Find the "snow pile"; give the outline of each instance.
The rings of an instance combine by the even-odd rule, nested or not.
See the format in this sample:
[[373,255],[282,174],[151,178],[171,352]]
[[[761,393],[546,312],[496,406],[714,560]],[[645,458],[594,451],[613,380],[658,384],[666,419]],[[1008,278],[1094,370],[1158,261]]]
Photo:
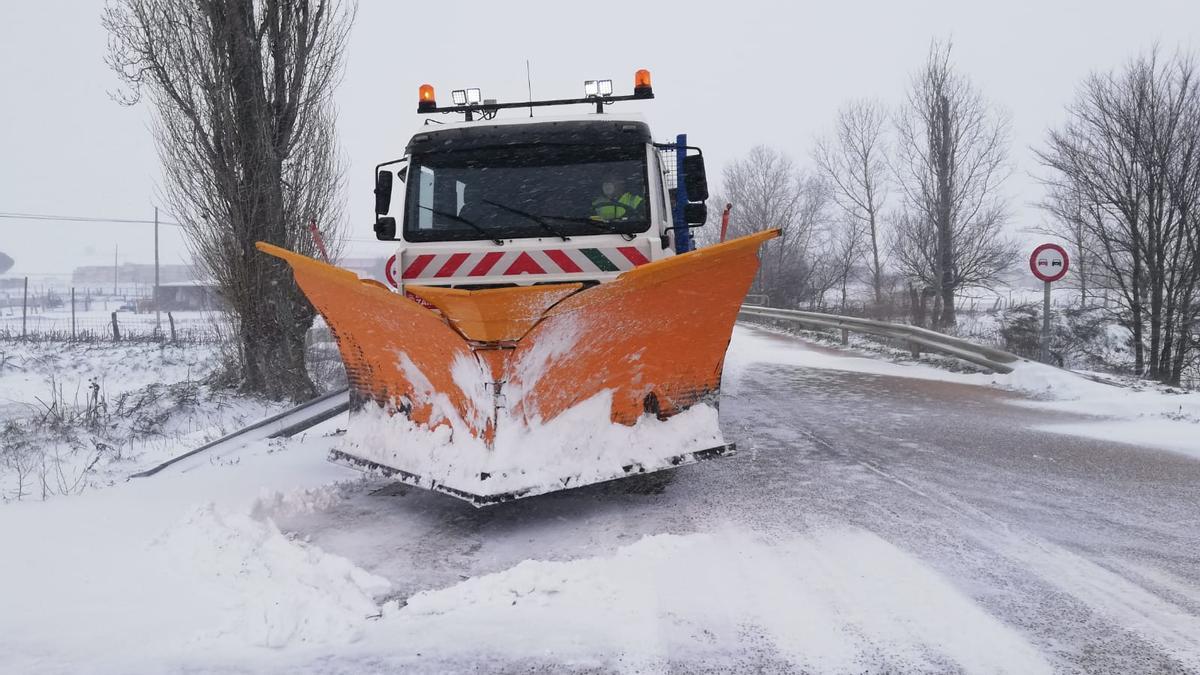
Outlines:
[[191,580],[201,592],[229,608],[222,620],[207,633],[192,638],[199,642],[227,639],[243,644],[267,647],[281,647],[297,643],[344,643],[359,640],[366,617],[378,613],[375,599],[390,590],[390,581],[364,571],[345,559],[285,537],[272,522],[219,511],[212,503],[197,509],[153,544],[162,557],[162,564]]
[[460,357],[451,367],[452,379],[469,401],[465,421],[444,392],[438,392],[417,365],[403,351],[396,351],[397,366],[412,386],[412,399],[400,403],[431,407],[430,425],[416,424],[396,411],[369,405],[356,414],[341,449],[354,456],[420,476],[423,486],[438,484],[479,495],[496,495],[520,490],[532,494],[623,476],[625,466],[638,465],[649,471],[667,467],[681,455],[724,445],[715,408],[701,403],[664,421],[647,414],[630,427],[611,422],[613,391],[604,390],[546,421],[535,416],[527,421],[508,414],[509,406],[530,405],[530,393],[541,378],[578,344],[575,325],[565,321],[539,336],[533,348],[523,353],[512,365],[512,374],[502,391],[502,406],[497,412],[496,434],[491,448],[471,430],[486,428],[495,405],[489,375],[477,359]]
[[944,671],[1035,673],[1051,670],[1032,646],[919,561],[871,533],[860,531],[829,531],[778,541],[742,531],[724,530],[709,534],[651,536],[607,556],[563,562],[525,561],[506,571],[464,581],[447,589],[418,593],[403,607],[386,604],[383,623],[370,627],[370,645],[397,642],[436,653],[492,651],[509,658],[551,655],[555,660],[629,664],[658,671],[670,658],[688,663],[728,661],[735,654],[782,659],[795,668],[821,672],[859,672],[877,670],[881,664],[913,672]]
[[523,426],[502,417],[492,451],[487,448],[482,439],[474,437],[458,418],[433,429],[412,423],[405,416],[389,414],[383,409],[369,405],[354,417],[341,448],[355,456],[422,476],[424,486],[433,481],[449,487],[485,495],[532,488],[532,495],[547,490],[569,477],[571,484],[583,484],[622,475],[624,466],[639,464],[648,470],[670,466],[670,457],[723,445],[715,408],[701,403],[665,421],[644,415],[635,426],[611,423],[612,392],[607,390],[576,405],[550,421]]

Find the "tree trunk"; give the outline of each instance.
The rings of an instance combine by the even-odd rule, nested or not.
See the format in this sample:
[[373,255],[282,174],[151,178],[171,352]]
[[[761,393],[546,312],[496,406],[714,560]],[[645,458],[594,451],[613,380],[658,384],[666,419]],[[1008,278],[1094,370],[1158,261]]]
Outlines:
[[882,292],[882,269],[880,260],[877,230],[877,217],[873,209],[869,214],[869,221],[871,238],[872,256],[872,283],[877,314],[883,303]]
[[952,328],[956,322],[954,299],[955,284],[952,221],[952,193],[951,178],[953,170],[951,163],[953,147],[949,102],[945,96],[941,95],[938,100],[937,119],[935,134],[937,185],[937,206],[936,223],[938,238],[938,247],[940,282],[939,292],[941,300],[941,307],[937,324],[942,329]]

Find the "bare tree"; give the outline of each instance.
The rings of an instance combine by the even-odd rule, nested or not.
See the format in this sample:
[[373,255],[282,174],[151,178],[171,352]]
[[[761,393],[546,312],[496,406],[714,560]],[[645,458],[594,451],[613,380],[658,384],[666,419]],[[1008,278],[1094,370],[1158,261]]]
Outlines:
[[1121,323],[1130,330],[1137,372],[1177,384],[1195,346],[1200,287],[1200,264],[1196,256],[1200,232],[1200,86],[1195,58],[1183,56],[1162,60],[1155,49],[1133,60],[1120,72],[1093,75],[1085,80],[1075,101],[1068,107],[1068,123],[1050,133],[1047,148],[1037,154],[1051,174],[1046,180],[1053,193],[1076,195],[1090,215],[1082,221],[1096,250],[1095,261],[1121,298]]
[[904,214],[895,232],[896,260],[902,271],[933,289],[940,299],[939,327],[950,328],[956,323],[955,292],[962,287],[991,283],[1016,261],[1016,245],[1003,234],[1008,210],[998,190],[1007,175],[1008,122],[1006,116],[995,111],[967,79],[953,69],[950,61],[951,45],[934,42],[925,66],[914,76],[907,99],[896,118],[897,150],[893,170],[904,197]]
[[1105,214],[1098,204],[1093,203],[1075,187],[1069,185],[1051,186],[1046,198],[1038,205],[1051,216],[1050,221],[1036,228],[1040,232],[1059,238],[1065,242],[1070,253],[1071,274],[1058,283],[1079,289],[1081,306],[1086,307],[1090,305],[1098,284],[1105,284],[1103,268],[1094,264],[1100,255],[1099,243],[1093,233],[1097,227],[1101,227]]
[[338,154],[331,94],[340,76],[347,33],[355,10],[335,0],[118,0],[107,7],[102,20],[110,35],[108,61],[129,88],[121,102],[134,105],[146,91],[156,106],[155,136],[164,173],[164,196],[185,230],[198,265],[217,282],[238,320],[243,389],[278,398],[304,399],[316,392],[305,368],[304,337],[315,313],[294,282],[286,264],[258,253],[253,245],[260,240],[314,256],[316,250],[308,224],[314,221],[335,254],[340,243],[342,163]]
[[723,173],[723,193],[733,205],[729,230],[729,237],[739,236],[767,228],[781,228],[781,239],[769,243],[762,255],[762,263],[752,291],[767,295],[776,306],[793,306],[813,299],[812,276],[812,256],[814,239],[825,217],[828,203],[828,191],[821,181],[798,170],[791,159],[773,148],[756,145],[746,156],[725,167]]
[[[887,117],[883,107],[876,101],[863,100],[852,102],[840,109],[833,136],[818,140],[813,158],[830,186],[832,200],[849,218],[844,225],[851,230],[842,235],[841,244],[869,244],[870,281],[876,307],[883,304],[884,262],[881,252],[881,213],[887,193],[887,172],[884,130]],[[844,263],[850,251],[842,249],[840,258]],[[843,296],[846,278],[842,278]]]
[[831,219],[825,228],[820,252],[817,257],[822,263],[816,266],[821,272],[820,276],[825,280],[824,284],[813,286],[824,286],[825,291],[837,288],[839,292],[839,311],[844,313],[847,309],[849,283],[854,276],[854,270],[864,259],[868,252],[867,245],[870,235],[869,224],[846,214],[842,219]]

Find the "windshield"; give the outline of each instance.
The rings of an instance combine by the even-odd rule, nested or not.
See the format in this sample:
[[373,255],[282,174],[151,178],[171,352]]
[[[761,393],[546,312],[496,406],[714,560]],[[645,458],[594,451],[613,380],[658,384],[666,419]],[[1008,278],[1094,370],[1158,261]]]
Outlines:
[[646,183],[646,149],[641,143],[614,146],[541,144],[482,148],[413,155],[408,173],[404,239],[419,242],[432,241],[556,237],[607,233],[630,234],[647,231],[650,217]]

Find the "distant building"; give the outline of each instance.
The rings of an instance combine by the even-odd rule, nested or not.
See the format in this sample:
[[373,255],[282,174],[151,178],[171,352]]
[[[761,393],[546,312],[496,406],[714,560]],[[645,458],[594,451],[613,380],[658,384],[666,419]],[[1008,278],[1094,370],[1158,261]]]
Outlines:
[[162,311],[190,311],[217,310],[226,308],[224,301],[220,296],[218,287],[214,282],[192,281],[177,282],[160,284],[155,290],[155,298],[157,307]]
[[[120,266],[102,265],[76,267],[72,275],[72,284],[79,286],[108,284],[138,284],[153,285],[155,280],[154,264],[144,264],[126,263]],[[193,281],[196,277],[195,267],[189,265],[174,264],[159,266],[160,284],[184,282]]]

